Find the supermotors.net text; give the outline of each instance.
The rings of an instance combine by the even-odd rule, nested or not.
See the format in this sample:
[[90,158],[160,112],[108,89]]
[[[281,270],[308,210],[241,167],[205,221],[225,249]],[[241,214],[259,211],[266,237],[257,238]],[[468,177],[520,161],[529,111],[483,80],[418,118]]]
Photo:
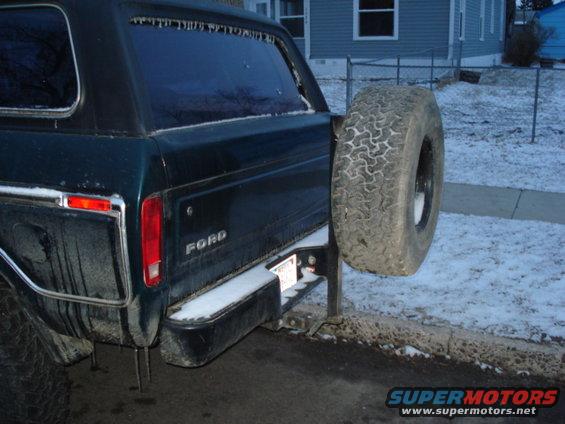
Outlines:
[[521,388],[394,388],[389,391],[386,402],[386,407],[399,409],[400,415],[408,417],[425,416],[460,417],[469,416],[492,417],[512,416],[517,417],[525,417],[536,416],[540,408],[550,408],[556,404],[559,396],[559,388]]
[[476,416],[479,417],[491,417],[514,416],[519,417],[537,416],[537,407],[525,408],[501,408],[489,407],[487,408],[440,408],[436,409],[428,408],[400,408],[400,415],[404,417],[430,417],[434,416],[451,417]]

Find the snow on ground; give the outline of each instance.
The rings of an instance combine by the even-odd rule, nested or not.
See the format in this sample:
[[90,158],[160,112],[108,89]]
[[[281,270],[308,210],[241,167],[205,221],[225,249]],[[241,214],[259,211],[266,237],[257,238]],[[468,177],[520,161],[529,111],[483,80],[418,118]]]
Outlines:
[[[435,91],[442,114],[446,139],[446,180],[452,182],[559,192],[565,192],[565,91],[565,71],[541,71],[539,110],[536,141],[531,143],[535,79],[535,72],[504,69],[488,72],[482,76],[480,85],[461,82],[448,85]],[[320,85],[332,110],[344,114],[346,89],[344,80],[319,78]],[[355,81],[354,93],[371,81]]]
[[[526,339],[538,342],[553,340],[565,341],[565,226],[534,221],[520,221],[453,214],[441,214],[435,240],[428,258],[418,273],[410,277],[384,277],[361,273],[345,266],[344,277],[344,305],[346,309],[388,315],[434,325],[448,325],[501,336]],[[325,304],[325,287],[318,287],[305,303]]]

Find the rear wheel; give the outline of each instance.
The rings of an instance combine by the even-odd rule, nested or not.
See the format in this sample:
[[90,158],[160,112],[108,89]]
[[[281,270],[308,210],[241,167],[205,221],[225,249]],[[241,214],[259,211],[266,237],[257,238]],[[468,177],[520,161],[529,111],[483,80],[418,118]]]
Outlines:
[[357,95],[345,119],[343,129],[339,135],[335,154],[332,187],[332,211],[336,238],[344,260],[351,266],[360,270],[387,275],[409,275],[416,272],[426,256],[432,241],[439,213],[443,183],[443,164],[444,152],[442,124],[438,107],[432,92],[418,87],[373,87],[364,90]]
[[0,280],[0,423],[7,424],[56,424],[64,423],[68,414],[69,388],[65,369],[53,361],[42,344],[35,328],[26,316],[10,288]]

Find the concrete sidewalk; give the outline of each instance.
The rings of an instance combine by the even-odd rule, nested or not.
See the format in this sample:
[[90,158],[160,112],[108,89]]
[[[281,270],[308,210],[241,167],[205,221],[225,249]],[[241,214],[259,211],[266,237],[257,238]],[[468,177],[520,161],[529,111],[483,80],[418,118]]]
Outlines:
[[565,193],[557,193],[473,185],[453,183],[445,183],[442,207],[442,211],[446,212],[471,215],[499,217],[508,219],[544,221],[554,223],[565,224]]

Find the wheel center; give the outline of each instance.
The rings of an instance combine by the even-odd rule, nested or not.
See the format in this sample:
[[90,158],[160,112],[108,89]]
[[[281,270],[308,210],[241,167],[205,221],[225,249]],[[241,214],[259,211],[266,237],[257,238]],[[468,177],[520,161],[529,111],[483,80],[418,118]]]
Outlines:
[[414,202],[414,224],[420,231],[426,227],[431,210],[433,191],[433,158],[432,141],[426,137],[423,142],[420,152],[416,177],[415,183]]

